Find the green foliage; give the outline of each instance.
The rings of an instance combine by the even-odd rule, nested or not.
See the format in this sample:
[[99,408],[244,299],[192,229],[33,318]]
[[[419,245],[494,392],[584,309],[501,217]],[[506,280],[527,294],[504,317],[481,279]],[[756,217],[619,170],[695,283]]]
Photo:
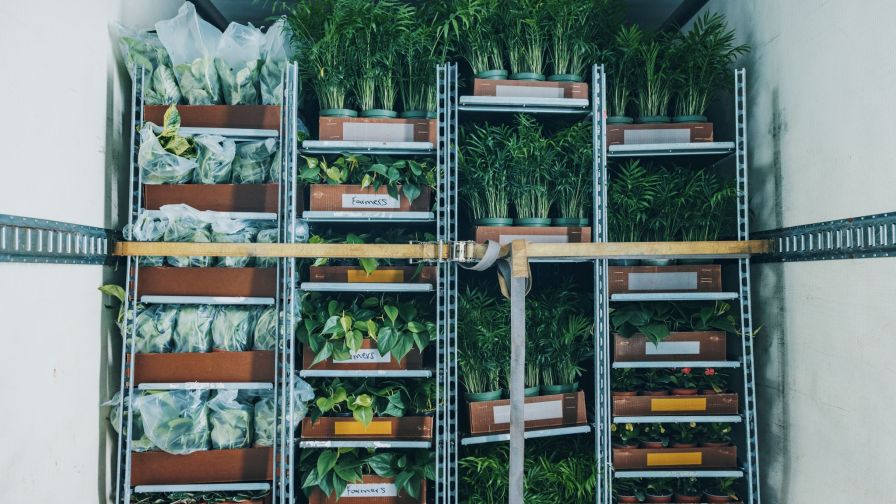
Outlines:
[[511,170],[513,166],[513,156],[507,141],[515,134],[509,126],[497,126],[472,124],[462,130],[461,147],[458,153],[458,164],[462,180],[460,187],[466,204],[474,219],[493,218],[510,218],[510,196],[509,183]]
[[132,504],[225,504],[255,500],[261,500],[270,493],[269,489],[264,491],[241,491],[219,492],[182,492],[160,493],[133,493],[131,501]]
[[657,33],[643,41],[636,54],[635,66],[636,92],[635,102],[637,106],[639,117],[650,116],[668,116],[672,85],[674,77],[669,47],[671,43],[671,38],[661,33]]
[[732,443],[732,425],[728,423],[706,423],[703,428],[704,441],[716,443]]
[[355,419],[366,427],[375,417],[385,416],[392,417],[403,417],[417,394],[412,391],[415,384],[410,382],[410,388],[405,382],[393,381],[376,381],[361,379],[352,380],[336,378],[332,380],[317,380],[315,385],[316,399],[309,411],[309,416],[314,422],[320,417],[329,413],[336,414],[350,410]]
[[348,484],[361,482],[363,475],[374,474],[381,477],[394,478],[398,491],[412,498],[419,498],[422,486],[426,480],[435,481],[435,453],[427,450],[409,450],[377,452],[355,448],[341,448],[336,450],[302,450],[300,456],[300,468],[302,475],[302,489],[308,497],[317,487],[326,495],[340,497]]
[[613,391],[636,391],[640,389],[642,382],[637,369],[633,368],[614,368],[611,372],[611,380]]
[[642,428],[641,424],[628,423],[622,424],[617,424],[613,423],[610,427],[612,442],[615,445],[621,447],[637,447],[642,434]]
[[[426,232],[414,232],[401,228],[390,228],[383,230],[375,229],[368,233],[341,233],[326,229],[319,234],[312,234],[308,243],[317,244],[343,243],[348,244],[394,244],[414,242],[435,242],[435,236]],[[381,266],[390,266],[407,265],[407,261],[395,259],[364,258],[356,259],[341,259],[319,258],[312,263],[313,266],[340,265],[360,266],[368,275],[373,273]],[[424,266],[421,262],[412,278],[416,278]]]
[[503,37],[503,45],[506,51],[511,73],[532,72],[539,74],[545,74],[546,46],[546,28],[541,20],[542,10],[545,4],[544,0],[516,0],[506,7],[507,13],[504,19],[505,25],[501,33]]
[[636,62],[644,34],[636,25],[620,27],[616,33],[612,46],[604,53],[607,59],[608,101],[608,116],[626,116],[632,100],[632,90],[635,82],[637,67]]
[[426,160],[394,159],[385,156],[373,158],[357,154],[344,154],[331,164],[324,158],[302,156],[305,161],[305,166],[299,168],[299,181],[308,184],[360,184],[363,189],[369,188],[375,191],[382,187],[386,187],[388,194],[394,198],[400,198],[399,191],[412,203],[420,196],[424,187],[434,188],[436,181],[436,167]]
[[502,386],[505,366],[509,365],[510,345],[510,307],[508,302],[483,289],[468,286],[461,294],[458,301],[458,335],[457,364],[465,387],[468,393],[475,393],[499,390]]
[[654,302],[628,303],[612,308],[610,312],[610,322],[612,331],[628,338],[636,334],[644,334],[650,342],[657,343],[667,338],[670,332],[679,331],[707,331],[716,330],[737,334],[734,315],[730,304],[719,301],[710,304]]
[[365,338],[373,340],[380,354],[390,353],[395,360],[402,360],[414,346],[422,352],[435,338],[435,324],[425,315],[431,311],[415,298],[408,301],[401,301],[394,297],[356,297],[349,303],[312,292],[303,297],[301,305],[302,320],[297,330],[297,336],[300,342],[309,346],[315,355],[314,365],[331,357],[337,360],[350,360],[353,352],[359,351]]
[[584,370],[581,366],[582,362],[593,354],[593,323],[592,318],[583,314],[589,313],[585,300],[579,298],[572,286],[543,288],[531,294],[527,300],[527,361],[537,366],[540,376],[535,376],[532,368],[527,369],[526,386],[573,384]]

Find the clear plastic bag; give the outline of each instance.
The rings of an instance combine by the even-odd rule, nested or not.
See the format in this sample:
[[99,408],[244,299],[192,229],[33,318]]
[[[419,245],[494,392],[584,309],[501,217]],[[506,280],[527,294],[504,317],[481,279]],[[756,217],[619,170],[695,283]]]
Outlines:
[[210,431],[209,433],[207,401],[209,390],[172,390],[148,392],[134,401],[134,406],[141,415],[144,431],[152,443],[160,449],[168,453],[181,455],[209,449]]
[[[152,442],[144,433],[142,421],[138,410],[135,409],[134,412],[131,429],[132,436],[131,445],[132,451],[137,452],[142,452],[151,450],[155,448]],[[111,406],[109,419],[115,432],[119,434],[122,433],[120,429],[127,430],[127,425],[121,425],[122,421],[121,414],[121,392],[119,391],[108,401],[101,404],[101,407]],[[144,393],[140,391],[134,391],[134,401]]]
[[225,103],[229,105],[248,104],[259,104],[258,87],[259,68],[264,37],[261,31],[250,24],[248,26],[233,22],[224,31],[216,50],[215,67],[218,74]]
[[252,405],[237,399],[238,390],[217,390],[215,396],[207,403],[210,411],[209,420],[211,427],[211,449],[236,449],[250,446],[251,423],[254,412]]
[[167,353],[172,351],[174,331],[176,326],[177,305],[153,305],[137,313],[135,320],[134,345],[136,353]]
[[267,390],[262,393],[260,397],[254,405],[253,424],[253,446],[272,446],[274,442],[276,417],[273,390]]
[[280,18],[267,31],[264,36],[263,56],[264,60],[261,69],[259,79],[262,103],[266,105],[281,105],[283,92],[283,76],[287,63],[291,43],[288,30],[286,30],[286,18]]
[[181,93],[189,105],[208,105],[221,103],[219,79],[213,61],[215,51],[223,34],[216,28],[196,15],[195,7],[189,2],[185,2],[174,18],[157,22],[155,26],[160,40],[169,54]]
[[[159,212],[145,212],[140,212],[133,225],[125,226],[123,233],[126,238],[138,241],[161,241],[169,224],[168,217]],[[162,266],[164,263],[164,257],[158,256],[141,256],[138,263],[143,266]]]
[[312,386],[297,376],[294,380],[293,402],[292,433],[296,430],[301,422],[306,416],[308,409],[308,403],[316,398]]
[[[278,229],[275,228],[261,229],[256,237],[256,243],[278,243]],[[255,257],[255,267],[276,267],[279,259],[275,257]]]
[[254,327],[256,313],[254,308],[245,306],[222,306],[217,308],[212,325],[213,350],[246,352],[251,349],[251,338]]
[[176,323],[173,339],[173,352],[177,353],[198,352],[209,352],[211,348],[211,327],[215,313],[214,307],[210,305],[186,305],[178,307]]
[[264,182],[269,175],[273,161],[278,150],[277,140],[272,138],[261,141],[247,142],[238,144],[236,148],[236,154],[233,166],[233,182],[239,184],[259,184]]
[[198,155],[197,159],[198,165],[193,178],[194,182],[202,184],[218,184],[229,183],[232,178],[232,164],[235,157],[236,149],[234,141],[218,135],[200,135],[194,139]]
[[258,315],[254,329],[253,346],[253,350],[275,350],[276,346],[279,319],[278,312],[274,306],[262,309]]
[[[255,239],[259,231],[257,227],[253,225],[248,221],[230,218],[220,214],[210,213],[211,217],[212,235],[212,241],[218,243],[252,243]],[[252,257],[222,257],[217,258],[216,265],[222,267],[249,267],[252,260]]]
[[[208,214],[197,210],[187,205],[178,204],[176,205],[164,205],[159,209],[169,219],[169,225],[164,234],[164,242],[192,242],[211,243],[211,228],[208,219]],[[213,263],[213,258],[204,256],[184,257],[168,256],[167,261],[171,266],[180,267],[210,267]]]
[[144,68],[146,72],[143,93],[144,102],[151,105],[166,105],[179,103],[181,96],[171,65],[167,52],[156,34],[145,31],[140,31],[115,23],[112,29],[118,37],[123,59],[131,79],[134,80],[137,68]]
[[142,127],[140,133],[141,140],[138,155],[138,165],[142,175],[142,182],[146,184],[174,184],[190,182],[194,177],[194,172],[198,166],[196,161],[168,152],[162,145],[157,136],[163,129],[147,121]]

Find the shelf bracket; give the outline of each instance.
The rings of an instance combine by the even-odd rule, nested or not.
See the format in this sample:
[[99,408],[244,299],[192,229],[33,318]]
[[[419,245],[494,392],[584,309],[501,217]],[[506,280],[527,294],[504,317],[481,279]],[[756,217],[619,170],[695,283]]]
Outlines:
[[114,231],[108,229],[12,215],[0,214],[0,262],[82,264],[100,265],[109,263],[112,259],[110,243],[115,235]]
[[767,253],[755,256],[756,262],[782,262],[891,257],[896,256],[896,212],[884,213],[783,228],[754,233],[755,237],[771,241],[771,250]]

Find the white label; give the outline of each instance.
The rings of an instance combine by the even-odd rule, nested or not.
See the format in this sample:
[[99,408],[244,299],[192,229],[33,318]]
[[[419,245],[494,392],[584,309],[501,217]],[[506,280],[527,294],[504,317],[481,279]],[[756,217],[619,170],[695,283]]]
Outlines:
[[392,142],[410,142],[414,141],[414,125],[409,123],[408,124],[396,123],[370,123],[348,122],[343,124],[343,140],[350,141],[369,141]]
[[560,87],[517,86],[497,85],[495,95],[502,97],[524,97],[547,98],[564,98],[564,89]]
[[624,144],[643,144],[666,143],[689,143],[691,136],[689,128],[673,129],[644,129],[634,130],[630,129],[624,131]]
[[381,355],[377,349],[363,349],[356,352],[351,352],[351,358],[346,360],[333,360],[334,364],[374,363],[387,363],[391,362],[391,353],[387,352],[385,355]]
[[525,240],[534,243],[568,243],[568,236],[564,234],[565,235],[500,235],[499,242],[502,245],[510,244],[513,240]]
[[[530,421],[563,418],[563,400],[556,400],[554,401],[547,401],[535,403],[529,403],[524,405],[524,421]],[[503,406],[497,406],[493,408],[493,420],[495,424],[510,423],[510,404]]]
[[400,208],[400,201],[387,194],[342,194],[342,208],[386,209],[396,209]]
[[681,342],[662,342],[655,344],[648,342],[645,349],[646,355],[696,355],[700,353],[700,341],[683,341]]
[[666,273],[629,273],[628,278],[628,289],[635,291],[648,291],[689,290],[696,290],[698,287],[698,272],[668,272]]
[[362,498],[385,497],[397,497],[397,486],[393,483],[364,483],[360,484],[348,484],[339,498]]

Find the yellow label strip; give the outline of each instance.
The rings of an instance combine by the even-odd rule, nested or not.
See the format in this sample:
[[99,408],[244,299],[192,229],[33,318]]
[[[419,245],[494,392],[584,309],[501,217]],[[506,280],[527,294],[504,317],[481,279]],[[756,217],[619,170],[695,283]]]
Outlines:
[[693,466],[702,464],[702,452],[686,452],[682,453],[647,453],[647,467],[664,466]]
[[365,435],[392,435],[392,423],[388,420],[374,420],[366,427],[358,421],[353,420],[351,421],[339,421],[335,422],[334,428],[336,436]]
[[347,270],[347,278],[348,282],[357,283],[400,283],[404,281],[404,270],[386,269],[375,271],[368,275],[364,270]]
[[651,399],[650,406],[651,412],[668,412],[691,411],[707,411],[707,399],[704,397],[696,397],[694,398],[657,398]]

